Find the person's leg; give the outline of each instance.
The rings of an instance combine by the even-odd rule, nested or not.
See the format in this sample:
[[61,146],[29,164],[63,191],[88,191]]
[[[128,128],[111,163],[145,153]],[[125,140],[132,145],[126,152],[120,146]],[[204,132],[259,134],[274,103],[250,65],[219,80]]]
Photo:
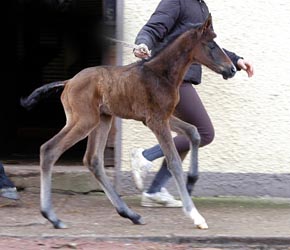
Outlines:
[[[159,170],[156,174],[150,186],[147,191],[147,193],[154,194],[152,193],[160,192],[161,188],[165,186],[171,177],[172,176],[170,172],[167,168],[166,160],[164,159]],[[187,152],[179,152],[182,161],[183,161],[187,154]]]
[[[206,110],[196,91],[191,84],[182,84],[180,88],[180,100],[176,108],[175,115],[184,121],[185,121],[196,126],[199,132],[201,138],[200,147],[202,147],[211,143],[214,137],[214,129],[210,119]],[[165,186],[165,185],[171,177],[171,175],[166,165],[166,161],[164,161],[160,169],[154,178],[147,192],[152,194],[153,193],[160,192],[161,188]],[[181,135],[177,135],[174,139],[175,144],[177,149],[180,154],[188,152],[190,148],[189,141],[185,136]],[[159,145],[157,145],[149,149],[144,150],[143,154],[145,158],[151,161],[163,156],[162,150]]]
[[6,174],[3,166],[1,162],[0,163],[0,196],[3,197],[16,200],[17,199],[19,199],[19,194],[18,196],[17,190],[13,182],[8,178]]

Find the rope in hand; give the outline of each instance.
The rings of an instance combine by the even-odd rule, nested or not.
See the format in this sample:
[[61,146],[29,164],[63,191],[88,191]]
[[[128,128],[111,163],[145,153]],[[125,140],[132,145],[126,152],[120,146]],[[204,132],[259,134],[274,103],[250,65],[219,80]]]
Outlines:
[[128,48],[133,49],[133,51],[136,57],[140,58],[147,59],[151,57],[151,52],[145,44],[141,44],[137,45],[135,44],[131,44],[127,42],[113,38],[109,37],[105,37],[107,40],[122,44],[123,46]]
[[128,48],[132,49],[136,48],[136,45],[120,40],[113,38],[109,37],[105,37],[106,39],[113,42],[122,44],[123,46]]

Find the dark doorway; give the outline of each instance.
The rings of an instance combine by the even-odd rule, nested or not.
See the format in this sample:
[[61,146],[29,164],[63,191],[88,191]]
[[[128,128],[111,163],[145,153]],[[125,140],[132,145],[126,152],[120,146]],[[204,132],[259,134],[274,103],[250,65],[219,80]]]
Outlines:
[[[39,149],[40,145],[53,136],[65,123],[65,117],[59,98],[60,94],[43,101],[31,111],[24,110],[19,103],[20,98],[29,94],[36,88],[44,84],[55,81],[68,79],[84,68],[103,64],[106,48],[102,38],[103,33],[114,28],[104,26],[104,9],[103,0],[10,0],[7,9],[7,18],[1,20],[2,34],[6,35],[1,38],[2,62],[1,71],[1,99],[0,108],[1,112],[0,135],[0,159],[38,158]],[[71,157],[81,157],[84,152],[85,140],[66,152]]]

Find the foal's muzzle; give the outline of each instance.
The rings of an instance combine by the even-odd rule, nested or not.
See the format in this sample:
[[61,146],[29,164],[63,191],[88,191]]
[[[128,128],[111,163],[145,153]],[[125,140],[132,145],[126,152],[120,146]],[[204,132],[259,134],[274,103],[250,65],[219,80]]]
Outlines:
[[226,79],[231,78],[236,74],[237,70],[235,66],[233,64],[233,66],[228,69],[229,70],[224,70],[222,74],[223,78]]

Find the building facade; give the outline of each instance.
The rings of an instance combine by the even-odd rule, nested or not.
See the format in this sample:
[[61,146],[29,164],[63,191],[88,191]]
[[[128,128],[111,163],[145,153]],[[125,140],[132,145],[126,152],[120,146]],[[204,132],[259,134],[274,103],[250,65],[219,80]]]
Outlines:
[[[253,62],[255,67],[255,74],[253,78],[248,78],[245,72],[238,72],[234,78],[227,80],[205,68],[202,81],[196,88],[207,109],[215,128],[216,137],[212,144],[200,150],[199,158],[201,177],[196,190],[197,195],[264,195],[290,197],[290,192],[287,186],[290,182],[290,83],[290,62],[288,42],[290,38],[290,18],[290,3],[284,1],[278,2],[260,0],[254,1],[206,0],[213,17],[214,28],[217,34],[217,40],[222,47],[235,52]],[[122,5],[122,26],[123,34],[122,39],[133,44],[136,34],[152,13],[160,0],[123,0]],[[122,120],[121,153],[121,167],[123,171],[130,171],[130,150],[135,147],[150,147],[156,143],[155,137],[143,124],[129,120]],[[122,54],[122,63],[127,64],[137,60],[130,49],[124,47],[119,50]],[[161,160],[155,160],[154,165],[154,171],[158,170]],[[184,170],[188,169],[189,159],[185,159],[184,164]]]

